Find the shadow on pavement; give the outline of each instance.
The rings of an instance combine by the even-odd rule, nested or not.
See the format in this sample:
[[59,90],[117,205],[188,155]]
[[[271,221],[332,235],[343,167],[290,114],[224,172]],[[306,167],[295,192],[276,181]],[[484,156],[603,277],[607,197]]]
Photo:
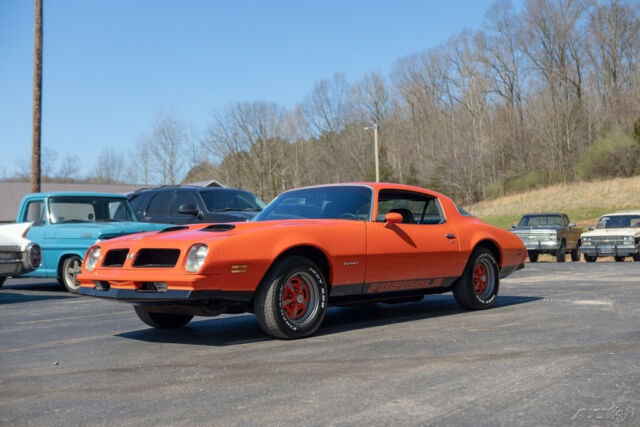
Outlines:
[[0,305],[31,302],[44,300],[63,299],[74,298],[69,295],[32,295],[12,292],[8,292],[4,291],[0,291]]
[[[63,287],[56,281],[51,281],[51,279],[36,279],[26,278],[24,279],[11,279],[5,283],[1,290],[7,289],[11,289],[19,291],[39,291],[52,292],[69,295]],[[45,282],[41,280],[49,280]]]
[[[327,312],[323,324],[315,336],[329,335],[342,332],[404,322],[465,313],[470,313],[459,307],[451,295],[432,295],[419,302],[396,304],[373,303],[341,307],[330,307]],[[184,328],[175,330],[162,330],[150,328],[119,334],[120,337],[154,343],[178,343],[194,345],[225,346],[265,341],[274,339],[265,334],[260,327],[255,316],[251,314],[209,319],[197,318]],[[541,297],[499,296],[492,310],[541,300]]]

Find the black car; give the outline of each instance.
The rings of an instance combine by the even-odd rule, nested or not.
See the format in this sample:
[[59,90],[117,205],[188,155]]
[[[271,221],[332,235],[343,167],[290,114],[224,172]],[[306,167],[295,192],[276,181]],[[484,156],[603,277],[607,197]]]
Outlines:
[[237,189],[188,186],[166,186],[155,188],[141,189],[127,195],[131,205],[138,219],[145,222],[183,224],[217,222],[231,222],[246,221],[252,218],[267,205],[255,195],[249,192]]

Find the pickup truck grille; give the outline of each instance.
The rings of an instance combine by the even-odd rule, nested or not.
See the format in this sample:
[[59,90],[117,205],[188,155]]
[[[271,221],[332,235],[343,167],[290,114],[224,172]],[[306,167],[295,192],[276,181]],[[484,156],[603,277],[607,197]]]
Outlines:
[[619,245],[630,244],[624,241],[622,236],[595,236],[590,238],[591,242],[595,245],[602,246],[608,246]]
[[102,267],[120,267],[124,264],[126,257],[128,253],[128,249],[115,249],[108,251],[103,262]]
[[158,268],[171,268],[175,266],[180,255],[180,250],[176,249],[140,249],[133,263],[133,267]]

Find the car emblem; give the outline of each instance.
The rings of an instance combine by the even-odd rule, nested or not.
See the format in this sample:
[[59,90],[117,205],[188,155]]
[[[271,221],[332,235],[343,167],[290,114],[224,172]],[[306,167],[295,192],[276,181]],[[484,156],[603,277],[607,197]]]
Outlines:
[[127,254],[126,258],[127,260],[131,260],[133,258],[133,254],[132,253],[128,253],[130,254]]

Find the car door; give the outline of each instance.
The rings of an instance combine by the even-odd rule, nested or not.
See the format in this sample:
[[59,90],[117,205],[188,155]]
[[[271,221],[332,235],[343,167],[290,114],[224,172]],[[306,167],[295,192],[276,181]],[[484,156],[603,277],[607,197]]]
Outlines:
[[[365,279],[366,284],[397,282],[397,289],[392,286],[386,290],[404,290],[416,288],[425,288],[441,284],[441,279],[453,277],[460,260],[460,245],[453,225],[447,221],[436,197],[416,192],[393,190],[380,190],[378,198],[378,210],[373,222],[367,224],[367,255]],[[398,224],[386,224],[383,219],[388,212],[401,213],[404,222]]]
[[176,191],[174,190],[162,190],[156,192],[152,197],[146,210],[144,213],[144,221],[156,223],[173,223],[173,219],[171,216],[171,209]]

